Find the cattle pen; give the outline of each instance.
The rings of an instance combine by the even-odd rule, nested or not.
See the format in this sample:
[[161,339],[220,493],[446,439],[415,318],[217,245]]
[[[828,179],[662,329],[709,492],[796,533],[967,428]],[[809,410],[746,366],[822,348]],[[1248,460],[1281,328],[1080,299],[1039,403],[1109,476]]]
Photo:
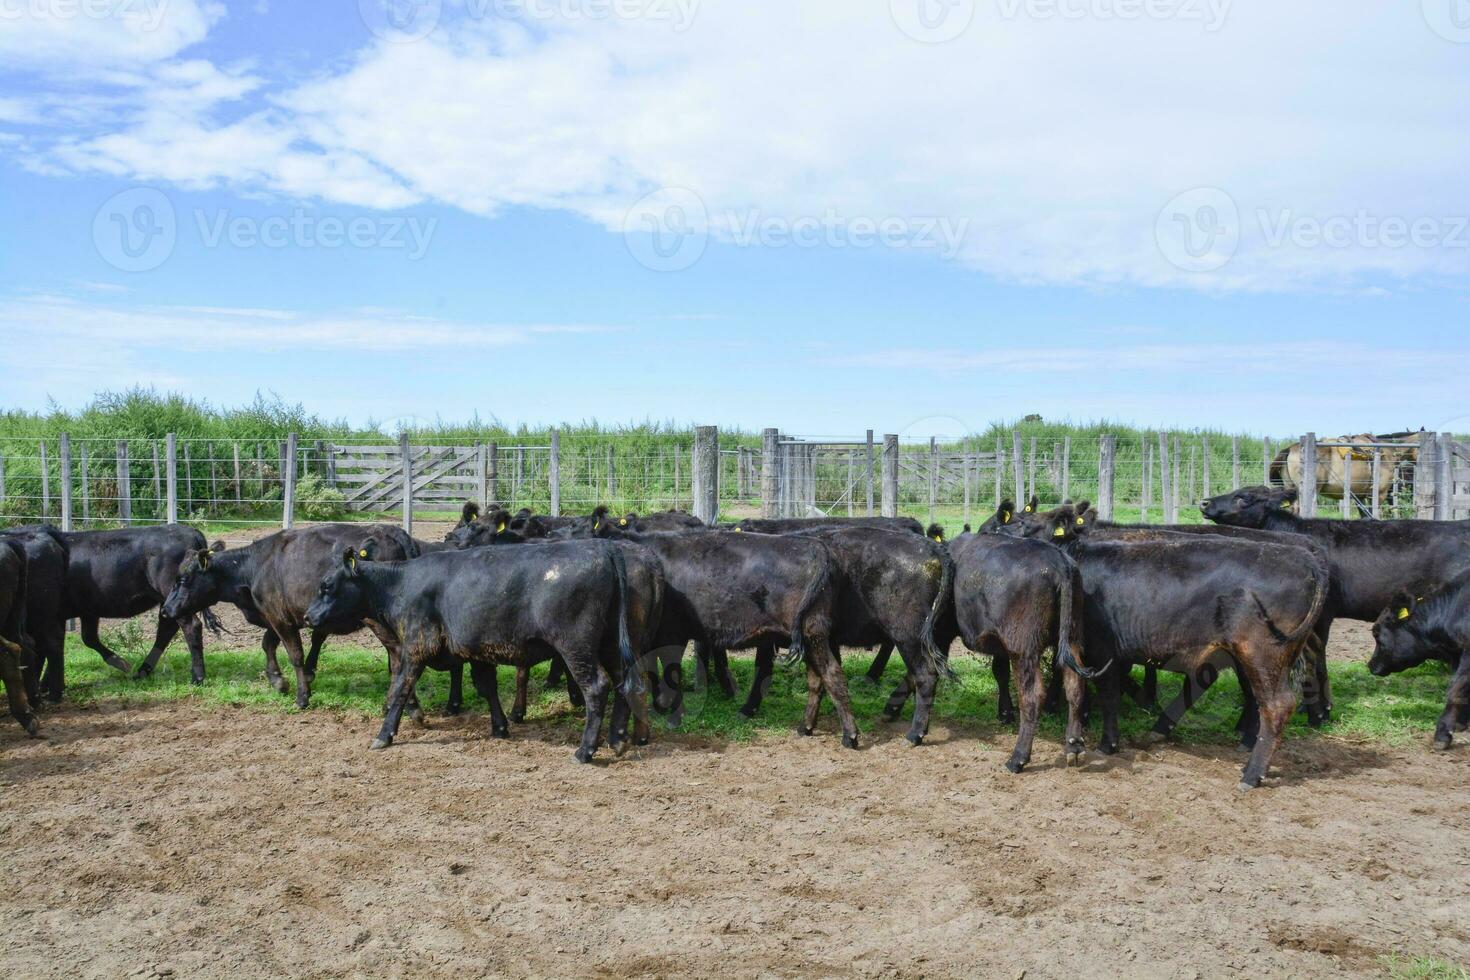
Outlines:
[[[584,514],[600,503],[621,511],[689,510],[710,523],[718,517],[910,516],[952,527],[985,520],[1004,499],[1091,500],[1104,518],[1133,523],[1198,523],[1198,500],[1241,485],[1281,483],[1278,453],[1318,459],[1315,480],[1301,480],[1301,514],[1353,518],[1415,517],[1444,520],[1470,518],[1470,444],[1448,433],[1417,433],[1395,442],[1352,443],[1308,434],[1291,440],[1172,432],[1049,438],[1012,431],[1004,437],[906,439],[870,430],[854,437],[794,435],[769,427],[756,436],[698,425],[655,445],[610,433],[568,445],[557,428],[545,439],[448,441],[410,437],[302,438],[292,432],[279,439],[153,438],[0,438],[0,522],[52,521],[67,529],[180,522],[291,527],[297,520],[360,519],[435,520],[470,501],[552,514]],[[1341,488],[1346,459],[1369,474],[1366,487]]]

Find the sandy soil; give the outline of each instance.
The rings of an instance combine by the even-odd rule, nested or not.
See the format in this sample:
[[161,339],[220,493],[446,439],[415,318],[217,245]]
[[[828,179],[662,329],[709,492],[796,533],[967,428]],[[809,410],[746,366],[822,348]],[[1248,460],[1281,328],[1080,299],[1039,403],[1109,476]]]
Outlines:
[[[1242,795],[1235,788],[1242,759],[1231,748],[1182,745],[1130,750],[1076,772],[1059,767],[1059,745],[1039,739],[1033,767],[1018,777],[1002,769],[1010,739],[936,725],[926,746],[909,750],[900,726],[864,720],[865,748],[842,750],[829,711],[817,738],[771,736],[747,745],[665,735],[649,747],[580,767],[570,760],[577,734],[569,725],[517,725],[509,741],[491,740],[481,714],[407,727],[392,750],[368,753],[374,719],[314,709],[304,715],[116,702],[49,710],[41,743],[0,726],[1,960],[13,976],[296,975],[313,977],[455,975],[1262,976],[1334,976],[1379,973],[1389,953],[1470,963],[1470,746],[1442,754],[1331,739],[1285,744],[1268,788]],[[1334,637],[1334,655],[1364,657],[1364,630],[1355,625]]]

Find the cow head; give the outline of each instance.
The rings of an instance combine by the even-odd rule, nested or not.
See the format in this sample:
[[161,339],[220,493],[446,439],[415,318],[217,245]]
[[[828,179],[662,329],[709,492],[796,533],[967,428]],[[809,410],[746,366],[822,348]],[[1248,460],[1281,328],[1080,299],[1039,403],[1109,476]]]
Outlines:
[[309,605],[305,615],[306,624],[314,628],[331,622],[349,622],[361,618],[360,611],[364,603],[364,594],[360,577],[361,566],[373,560],[377,550],[376,542],[369,539],[354,547],[347,547],[341,552],[339,561],[320,581],[317,594]]
[[1375,640],[1375,649],[1368,666],[1371,673],[1381,677],[1414,667],[1437,655],[1434,624],[1434,610],[1426,604],[1424,598],[1402,591],[1379,616],[1372,629]]
[[540,534],[526,534],[528,522],[535,520],[527,510],[513,516],[502,508],[492,509],[488,514],[480,515],[476,507],[471,515],[472,504],[466,504],[464,518],[459,525],[447,534],[445,540],[458,549],[483,546],[493,544],[517,543],[531,536],[544,536],[544,531]]
[[162,615],[175,619],[196,614],[220,601],[221,595],[221,578],[215,566],[216,557],[227,549],[224,542],[216,541],[207,548],[191,550],[182,561],[173,587],[161,606]]
[[926,536],[938,543],[942,543],[946,540],[944,530],[942,526],[936,523],[931,523],[926,530]]
[[1200,505],[1203,515],[1212,522],[1229,526],[1257,529],[1265,529],[1271,514],[1275,512],[1291,512],[1298,497],[1298,490],[1294,488],[1255,486],[1245,487],[1202,501]]
[[1085,501],[1075,506],[1069,503],[1048,511],[1041,511],[1037,500],[1034,496],[1019,514],[1012,515],[1012,519],[996,528],[1000,533],[1046,541],[1060,546],[1072,543],[1082,534],[1090,530],[1095,517],[1089,502]]

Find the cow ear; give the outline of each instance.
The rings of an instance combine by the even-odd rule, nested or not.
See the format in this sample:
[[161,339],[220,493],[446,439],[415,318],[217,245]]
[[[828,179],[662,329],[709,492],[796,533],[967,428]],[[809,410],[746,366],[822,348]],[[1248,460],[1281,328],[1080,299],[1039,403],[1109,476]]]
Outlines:
[[376,541],[372,539],[367,539],[359,545],[357,553],[357,558],[361,560],[370,561],[375,560],[378,546]]
[[1410,619],[1416,612],[1420,599],[1409,592],[1401,591],[1395,598],[1391,606],[1393,613],[1392,617],[1396,622]]
[[1014,503],[1011,499],[1007,498],[1001,502],[995,517],[997,523],[1003,525],[1007,525],[1011,523],[1014,515]]
[[208,571],[211,557],[211,550],[207,548],[196,550],[194,553],[198,567],[202,570]]
[[1299,489],[1295,487],[1289,488],[1285,488],[1282,494],[1283,507],[1289,507],[1299,499]]
[[462,510],[461,520],[461,524],[467,524],[471,523],[478,518],[480,511],[478,504],[471,502],[466,502]]
[[968,534],[972,533],[971,525],[968,523],[963,524],[963,533]]
[[342,562],[344,567],[350,575],[355,574],[357,569],[358,555],[358,549],[353,547],[348,547],[342,551]]
[[931,523],[926,532],[927,536],[936,542],[941,543],[944,541],[944,532],[942,527],[936,523]]
[[1033,495],[1025,506],[1024,511],[1026,513],[1036,513],[1039,506],[1039,496]]
[[209,546],[208,551],[212,554],[217,554],[226,550],[227,550],[227,546],[223,540],[216,540],[213,544]]

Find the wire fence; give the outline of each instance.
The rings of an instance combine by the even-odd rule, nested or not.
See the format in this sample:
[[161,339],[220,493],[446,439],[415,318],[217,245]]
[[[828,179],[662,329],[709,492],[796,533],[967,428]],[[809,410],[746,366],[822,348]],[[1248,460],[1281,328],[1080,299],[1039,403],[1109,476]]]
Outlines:
[[466,501],[546,513],[584,514],[603,504],[620,513],[682,509],[706,517],[902,514],[955,526],[989,517],[1002,499],[1093,500],[1122,522],[1198,522],[1200,500],[1242,485],[1293,482],[1286,455],[1293,450],[1319,459],[1311,508],[1322,517],[1456,517],[1470,515],[1470,448],[1439,435],[1362,447],[1324,441],[1272,442],[1170,433],[1075,438],[991,437],[900,443],[896,436],[840,439],[791,436],[767,429],[759,446],[701,429],[652,447],[646,439],[605,438],[542,442],[427,445],[375,436],[347,440],[109,439],[0,439],[0,523],[55,522],[72,529],[179,521],[199,524],[289,526],[296,521],[394,518],[428,520],[453,520]]

